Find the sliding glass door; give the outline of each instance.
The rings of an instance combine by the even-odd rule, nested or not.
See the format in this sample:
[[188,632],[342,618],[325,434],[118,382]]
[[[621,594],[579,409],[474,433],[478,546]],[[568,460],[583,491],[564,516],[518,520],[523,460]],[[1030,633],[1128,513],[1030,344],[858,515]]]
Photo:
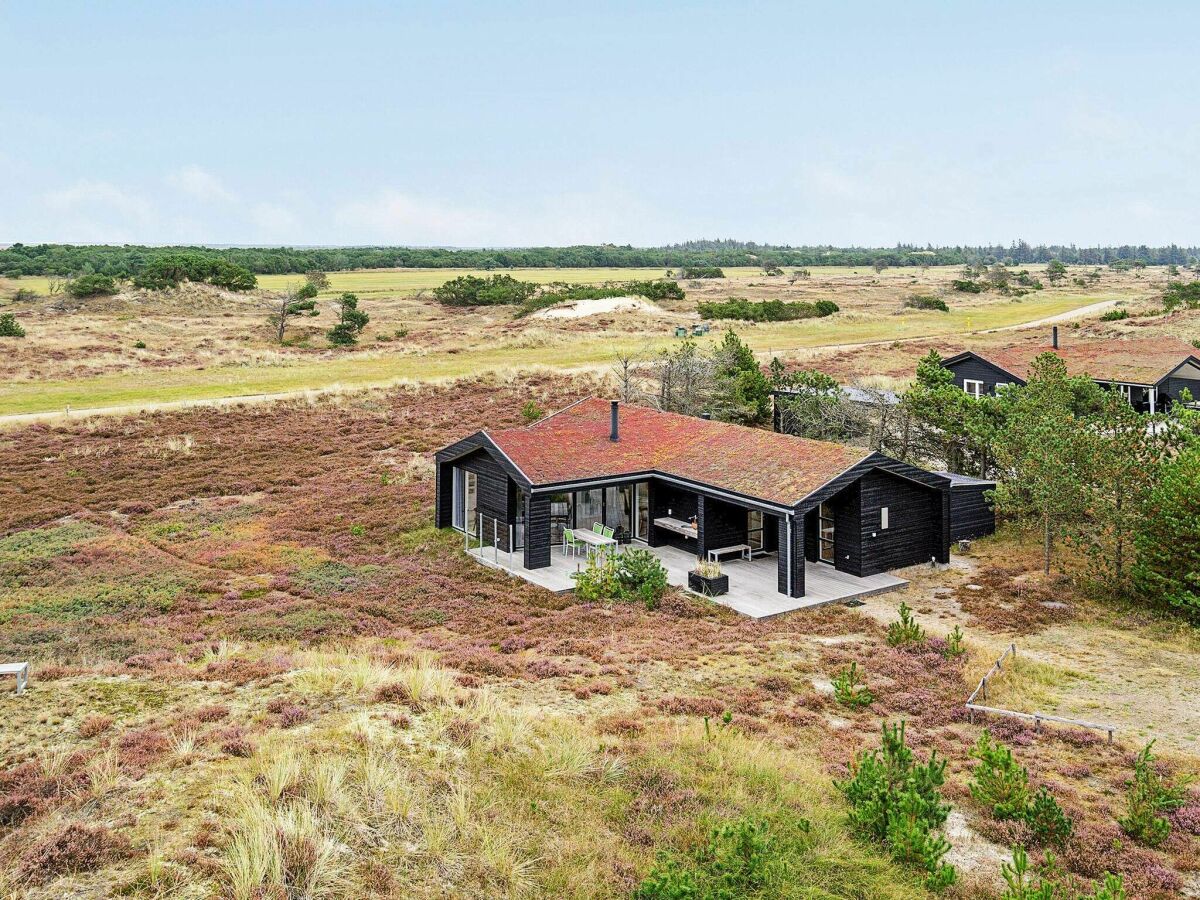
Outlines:
[[603,512],[604,490],[599,489],[575,492],[575,528],[582,530],[590,530],[593,524],[599,523],[603,524]]
[[832,507],[823,502],[819,507],[818,517],[819,521],[819,560],[831,564],[835,563],[835,540],[834,517]]
[[648,483],[642,482],[635,485],[637,515],[634,535],[635,539],[644,540],[648,539],[650,527],[650,509]]
[[629,485],[606,488],[605,493],[605,503],[604,524],[613,529],[620,536],[632,537],[634,524],[633,519],[634,485]]
[[477,477],[475,473],[454,466],[453,471],[453,497],[452,526],[474,536],[477,530]]

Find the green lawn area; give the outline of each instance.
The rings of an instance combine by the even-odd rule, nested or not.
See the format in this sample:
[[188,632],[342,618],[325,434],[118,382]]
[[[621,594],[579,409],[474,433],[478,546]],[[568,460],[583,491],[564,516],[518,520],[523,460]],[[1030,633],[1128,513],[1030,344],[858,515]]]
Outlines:
[[[641,337],[605,342],[583,335],[563,338],[559,343],[535,348],[489,347],[451,352],[409,354],[376,350],[322,356],[290,366],[213,367],[201,370],[183,369],[54,381],[11,382],[0,387],[0,415],[54,412],[65,410],[213,399],[331,388],[383,385],[402,380],[424,381],[540,366],[566,369],[607,366],[616,350],[639,351],[648,347]],[[832,317],[828,319],[738,327],[740,333],[755,350],[777,352],[828,345],[960,334],[1040,319],[1111,298],[1103,295],[1055,295],[1047,292],[1037,298],[941,313],[921,312],[866,318]],[[658,346],[671,346],[671,339],[664,335]]]

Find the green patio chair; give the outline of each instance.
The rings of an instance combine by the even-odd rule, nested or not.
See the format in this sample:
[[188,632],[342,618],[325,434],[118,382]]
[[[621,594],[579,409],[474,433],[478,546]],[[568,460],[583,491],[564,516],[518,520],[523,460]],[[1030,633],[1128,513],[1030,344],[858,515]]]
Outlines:
[[575,538],[573,529],[564,529],[563,534],[563,553],[565,556],[569,547],[573,556],[582,544],[582,543]]
[[615,528],[606,526],[602,530],[603,536],[607,538],[613,538],[615,534]]
[[593,533],[603,535],[603,526],[598,522],[594,522],[591,529]]

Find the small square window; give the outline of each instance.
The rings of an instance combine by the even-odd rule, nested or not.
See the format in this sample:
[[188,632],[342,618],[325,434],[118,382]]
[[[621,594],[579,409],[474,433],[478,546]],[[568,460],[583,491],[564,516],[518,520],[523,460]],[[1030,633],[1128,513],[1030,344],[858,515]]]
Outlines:
[[969,395],[977,399],[981,397],[983,393],[983,382],[979,380],[964,379],[963,386],[964,391]]
[[886,530],[889,526],[889,507],[881,507],[881,530]]

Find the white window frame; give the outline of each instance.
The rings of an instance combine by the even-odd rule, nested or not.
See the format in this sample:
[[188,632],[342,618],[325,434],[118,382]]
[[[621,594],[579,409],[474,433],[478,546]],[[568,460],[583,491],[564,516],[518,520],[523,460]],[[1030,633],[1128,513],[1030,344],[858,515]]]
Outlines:
[[[976,399],[980,399],[984,392],[984,382],[980,380],[968,379],[964,379],[963,384],[963,388],[964,392]],[[974,390],[971,389],[974,385]]]
[[885,506],[881,508],[881,519],[880,530],[887,530],[889,527],[889,507]]

